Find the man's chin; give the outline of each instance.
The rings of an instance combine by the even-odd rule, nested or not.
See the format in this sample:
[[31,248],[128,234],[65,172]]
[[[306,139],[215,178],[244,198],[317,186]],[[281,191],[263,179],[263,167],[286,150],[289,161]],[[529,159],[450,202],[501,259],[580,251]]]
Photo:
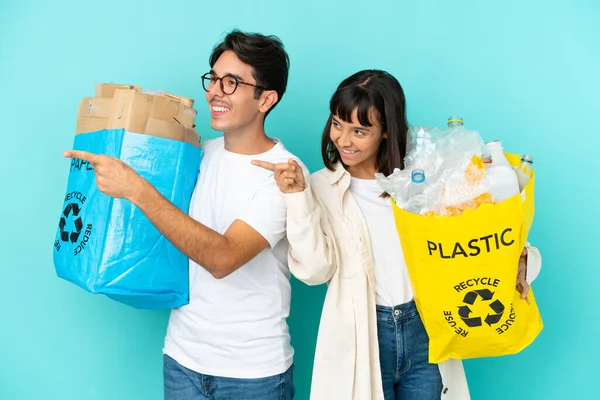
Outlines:
[[210,123],[210,126],[212,130],[223,132],[226,128],[225,124],[224,124],[220,121],[218,121],[214,119],[212,119]]

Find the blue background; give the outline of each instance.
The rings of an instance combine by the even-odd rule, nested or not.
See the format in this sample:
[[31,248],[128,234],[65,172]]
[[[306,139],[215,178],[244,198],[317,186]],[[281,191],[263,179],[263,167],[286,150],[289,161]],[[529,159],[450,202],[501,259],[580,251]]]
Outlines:
[[[519,355],[465,362],[473,399],[538,399],[592,398],[598,382],[594,363],[599,359],[600,313],[597,308],[599,223],[598,190],[598,125],[600,82],[600,4],[596,0],[483,2],[474,0],[346,2],[328,0],[199,2],[106,0],[101,2],[0,0],[0,178],[2,195],[0,199],[0,399],[98,399],[157,400],[163,398],[161,349],[168,316],[167,312],[139,311],[88,293],[56,277],[52,261],[52,246],[65,191],[70,162],[60,154],[72,146],[79,99],[92,95],[97,80],[136,84],[148,89],[163,89],[196,99],[199,112],[197,123],[204,140],[218,135],[208,129],[209,115],[199,77],[208,70],[209,51],[227,30],[235,27],[279,35],[291,56],[290,86],[278,108],[267,119],[268,134],[279,138],[314,171],[320,168],[319,139],[328,111],[328,100],[340,80],[362,68],[381,68],[395,74],[406,90],[410,124],[442,126],[449,115],[461,115],[469,128],[480,130],[485,140],[502,139],[506,150],[535,156],[537,210],[530,238],[544,256],[542,272],[534,287],[546,328],[532,345]],[[325,287],[310,288],[294,280],[291,328],[295,347],[297,399],[307,399],[319,316]]]

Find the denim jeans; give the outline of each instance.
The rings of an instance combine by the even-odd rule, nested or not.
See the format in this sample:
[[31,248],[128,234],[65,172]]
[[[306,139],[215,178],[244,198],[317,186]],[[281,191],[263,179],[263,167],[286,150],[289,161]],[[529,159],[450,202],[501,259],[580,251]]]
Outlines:
[[294,366],[293,365],[284,373],[269,377],[253,379],[241,379],[220,377],[201,374],[183,367],[168,355],[164,355],[164,400],[252,400],[256,399],[267,400],[290,400],[294,398],[295,390],[293,379]]
[[386,307],[377,305],[377,322],[381,372],[385,400],[432,400],[441,398],[442,386],[441,375],[437,364],[429,364],[428,359],[429,339],[415,305],[414,301],[393,307]]

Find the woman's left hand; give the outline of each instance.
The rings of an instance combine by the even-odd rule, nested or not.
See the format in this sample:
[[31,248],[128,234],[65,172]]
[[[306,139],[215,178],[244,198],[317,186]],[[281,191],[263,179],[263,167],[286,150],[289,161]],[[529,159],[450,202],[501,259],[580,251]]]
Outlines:
[[527,274],[527,248],[524,248],[522,252],[519,260],[517,278],[516,283],[516,287],[517,291],[521,294],[521,298],[525,300],[529,305],[529,301],[527,297],[528,293],[529,293],[530,287],[526,280]]

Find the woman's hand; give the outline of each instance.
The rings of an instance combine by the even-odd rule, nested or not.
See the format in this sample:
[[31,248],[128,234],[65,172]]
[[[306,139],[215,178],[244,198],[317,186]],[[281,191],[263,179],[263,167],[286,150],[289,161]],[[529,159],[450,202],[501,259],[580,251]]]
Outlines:
[[253,165],[269,170],[274,172],[274,177],[276,182],[282,193],[288,194],[301,192],[306,189],[306,184],[304,175],[302,169],[296,161],[290,158],[287,163],[282,163],[274,164],[269,162],[256,160],[252,161]]
[[527,248],[524,248],[521,254],[519,261],[518,271],[517,278],[517,283],[516,287],[518,291],[521,295],[521,298],[526,300],[529,305],[529,301],[526,295],[529,293],[530,287],[526,280],[527,272]]

